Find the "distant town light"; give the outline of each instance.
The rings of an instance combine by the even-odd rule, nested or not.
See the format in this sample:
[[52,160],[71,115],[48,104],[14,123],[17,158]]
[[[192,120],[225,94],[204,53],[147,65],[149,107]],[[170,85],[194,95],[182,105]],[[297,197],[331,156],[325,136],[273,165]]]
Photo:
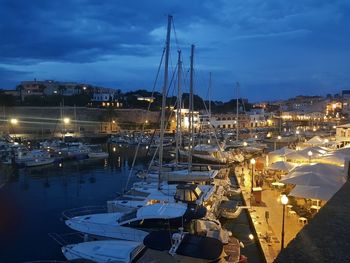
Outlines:
[[279,140],[281,140],[281,136],[280,135],[276,138]]
[[249,144],[245,141],[243,143],[244,148],[245,147]]
[[300,133],[299,129],[298,131],[297,129],[296,134],[299,135]]

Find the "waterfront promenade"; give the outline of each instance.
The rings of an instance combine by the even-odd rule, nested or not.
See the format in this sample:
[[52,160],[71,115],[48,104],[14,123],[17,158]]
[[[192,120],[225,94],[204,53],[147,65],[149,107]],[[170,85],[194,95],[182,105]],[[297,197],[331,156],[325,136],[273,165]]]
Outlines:
[[[255,202],[254,198],[251,198],[251,170],[242,166],[237,166],[235,169],[236,176],[242,190],[242,194],[247,206],[250,206],[249,211],[249,215],[256,232],[256,238],[257,238],[267,263],[273,262],[280,251],[281,247],[282,213],[283,206],[280,202],[281,189],[276,188],[274,189],[265,183],[262,189],[262,201],[259,203]],[[299,217],[295,214],[295,215],[288,213],[292,208],[286,208],[285,219],[285,227],[284,248],[291,241],[302,228],[304,224],[298,221]],[[265,216],[268,211],[268,220]],[[242,172],[242,167],[243,169],[243,175]]]

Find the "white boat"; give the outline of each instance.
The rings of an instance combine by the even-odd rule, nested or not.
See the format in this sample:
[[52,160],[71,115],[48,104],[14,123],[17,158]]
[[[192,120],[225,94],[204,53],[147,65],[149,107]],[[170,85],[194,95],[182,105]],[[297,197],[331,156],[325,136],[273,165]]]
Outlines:
[[32,150],[30,151],[23,149],[19,150],[18,151],[16,159],[15,157],[15,162],[19,165],[27,167],[41,166],[44,165],[52,164],[55,160],[47,151],[39,150]]
[[25,161],[24,164],[27,167],[33,167],[47,165],[54,163],[55,159],[50,157],[46,157],[48,158],[36,158],[32,160]]
[[103,263],[112,262],[129,263],[133,261],[145,247],[141,242],[128,241],[122,240],[105,240],[101,241],[97,241],[85,242],[76,244],[72,244],[62,247],[62,252],[67,259],[68,260],[77,260],[81,259],[86,260],[90,260],[93,262]]
[[240,202],[234,201],[223,201],[220,206],[219,211],[220,209],[220,216],[224,218],[230,219],[234,219],[237,218],[246,207],[242,206],[240,206]]
[[[113,240],[93,241],[69,245],[62,247],[62,252],[68,260],[88,260],[99,263],[115,262],[126,263],[150,263],[148,262],[157,263],[175,263],[183,262],[181,263],[228,262],[224,259],[227,255],[224,250],[222,242],[215,238],[202,236],[183,232],[170,232],[166,230],[164,231],[155,231],[146,236],[143,242],[138,242],[119,240]],[[239,245],[235,252],[237,254],[235,258],[239,258],[240,252]]]
[[158,188],[156,183],[143,184],[137,184],[129,191],[124,195],[112,200],[107,201],[108,212],[126,211],[126,209],[135,208],[139,208],[146,205],[151,205],[157,203],[173,203],[180,202],[188,204],[205,205],[205,202],[209,200],[213,195],[215,191],[216,187],[213,185],[197,185],[193,184],[177,185],[173,185],[161,184],[161,189]]
[[183,262],[181,263],[227,262],[224,258],[226,256],[222,242],[214,238],[190,234],[182,232],[171,233],[168,231],[157,231],[151,233],[145,238],[143,242],[146,247],[144,254],[137,261],[137,263],[162,263],[166,262],[168,263]]
[[102,150],[100,145],[86,145],[85,147],[87,148],[87,152],[89,159],[105,159],[109,157],[109,156],[108,152],[105,152]]
[[95,236],[135,241],[142,241],[145,236],[150,232],[157,229],[167,229],[171,226],[176,228],[191,221],[193,219],[203,218],[206,214],[206,210],[204,207],[194,208],[189,208],[186,204],[168,203],[166,204],[157,204],[145,206],[126,213],[109,213],[93,214],[74,217],[67,220],[65,222],[67,226],[77,231]]

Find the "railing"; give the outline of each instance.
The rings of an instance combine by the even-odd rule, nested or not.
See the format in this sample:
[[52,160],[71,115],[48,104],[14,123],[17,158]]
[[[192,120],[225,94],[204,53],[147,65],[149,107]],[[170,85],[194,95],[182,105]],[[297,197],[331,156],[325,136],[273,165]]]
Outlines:
[[91,214],[106,213],[108,212],[107,207],[108,206],[85,206],[83,207],[75,208],[66,210],[62,212],[63,219],[70,219],[77,216],[82,216]]
[[77,232],[74,232],[70,233],[61,234],[55,233],[48,233],[49,237],[53,239],[55,242],[61,246],[65,246],[69,244],[78,243],[85,241],[88,241],[85,235],[81,233]]

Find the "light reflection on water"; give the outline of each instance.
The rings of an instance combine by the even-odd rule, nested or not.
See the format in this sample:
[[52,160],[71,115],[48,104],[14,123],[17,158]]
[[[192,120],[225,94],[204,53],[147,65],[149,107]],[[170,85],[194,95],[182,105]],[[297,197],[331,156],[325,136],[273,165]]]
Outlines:
[[[9,166],[0,167],[0,245],[1,249],[0,262],[20,262],[34,260],[51,259],[64,260],[59,245],[49,237],[47,233],[66,233],[73,232],[63,223],[61,213],[65,210],[78,207],[94,205],[105,205],[107,200],[115,198],[125,187],[129,173],[135,148],[124,146],[114,146],[109,149],[110,157],[105,160],[91,160],[59,163],[43,167],[17,170]],[[235,221],[229,221],[225,223],[239,239],[245,239],[251,233],[246,216],[244,213]],[[259,262],[260,260],[257,249],[255,245],[249,245],[242,251],[247,255],[251,262]],[[136,162],[135,171],[143,169],[150,158],[145,156],[147,150],[143,147]]]

